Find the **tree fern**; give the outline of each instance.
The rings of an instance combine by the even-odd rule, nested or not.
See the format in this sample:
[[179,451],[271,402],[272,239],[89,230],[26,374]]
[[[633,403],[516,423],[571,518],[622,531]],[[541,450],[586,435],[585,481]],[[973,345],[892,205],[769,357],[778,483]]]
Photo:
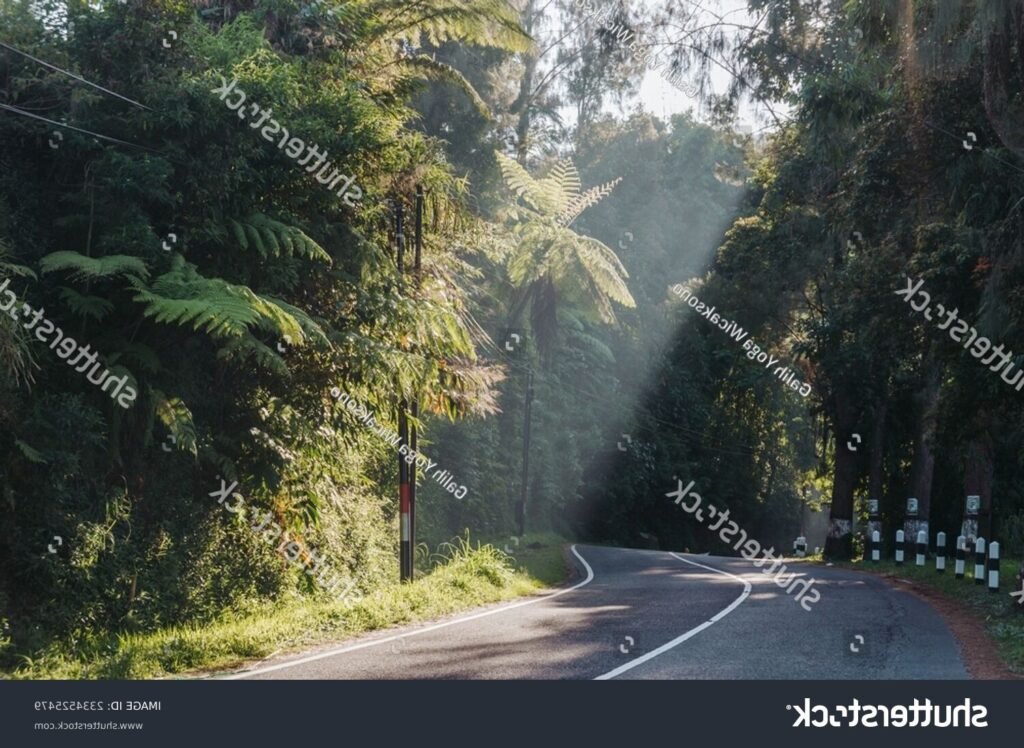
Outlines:
[[149,286],[134,278],[132,284],[136,292],[135,301],[145,304],[144,314],[158,322],[186,326],[191,325],[194,330],[203,330],[215,338],[222,339],[240,337],[253,328],[261,327],[281,337],[288,336],[299,345],[304,339],[302,327],[296,318],[275,303],[256,294],[246,286],[235,285],[218,278],[209,278],[199,275],[195,267],[178,255],[173,258],[171,270],[158,278]]
[[111,255],[93,258],[71,251],[59,251],[44,256],[39,263],[43,273],[62,271],[70,271],[69,279],[76,281],[92,281],[123,276],[148,277],[149,271],[144,261],[137,257],[122,255]]
[[499,153],[497,157],[506,183],[527,209],[516,216],[513,231],[517,246],[506,258],[506,269],[510,280],[517,289],[510,316],[513,323],[529,305],[532,328],[543,351],[549,347],[556,329],[559,304],[567,303],[592,319],[610,324],[615,322],[614,303],[631,309],[635,304],[626,284],[628,273],[614,252],[598,240],[575,233],[568,227],[577,217],[611,193],[620,179],[590,189],[582,193],[579,175],[570,161],[556,163],[544,179],[535,179],[516,161]]
[[228,224],[237,243],[245,250],[253,248],[264,258],[270,257],[295,256],[331,263],[331,258],[324,248],[299,229],[272,219],[262,214],[256,213],[242,220],[229,219]]

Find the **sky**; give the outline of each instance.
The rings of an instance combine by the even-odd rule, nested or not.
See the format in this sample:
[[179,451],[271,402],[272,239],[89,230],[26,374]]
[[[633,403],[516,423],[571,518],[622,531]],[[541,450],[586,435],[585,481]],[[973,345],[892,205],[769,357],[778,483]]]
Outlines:
[[[627,109],[640,103],[649,111],[663,118],[692,109],[700,117],[701,103],[697,97],[689,96],[667,82],[659,72],[648,70],[643,79],[638,97],[627,103]],[[753,25],[753,18],[747,13],[747,0],[700,0],[690,4],[706,10],[708,21],[713,21],[715,16],[720,16],[732,23]],[[738,125],[747,126],[756,131],[764,127],[770,121],[759,115],[750,101],[740,103]],[[714,67],[711,77],[711,87],[715,93],[723,93],[729,84],[731,76],[719,67]],[[637,0],[643,5],[654,7],[659,0]],[[777,107],[775,111],[784,112],[786,107]],[[615,105],[609,105],[614,112]]]

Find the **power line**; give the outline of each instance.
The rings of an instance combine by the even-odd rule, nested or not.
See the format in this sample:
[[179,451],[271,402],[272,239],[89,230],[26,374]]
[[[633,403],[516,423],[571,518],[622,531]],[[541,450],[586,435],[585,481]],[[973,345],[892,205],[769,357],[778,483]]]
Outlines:
[[68,129],[99,138],[115,143],[156,153],[161,153],[154,149],[94,132],[56,121],[4,104],[0,104],[0,109],[5,110],[48,123],[55,126]]
[[51,64],[0,41],[0,46],[14,52],[48,68],[64,74],[87,85],[148,111],[154,111],[153,109],[138,102],[89,81],[78,75]]
[[[998,162],[1006,166],[1019,172],[1024,173],[1024,169],[1016,165],[1006,161],[991,152],[993,148],[980,147],[971,145],[970,151],[976,148]],[[922,123],[927,127],[962,143],[966,142],[964,139],[933,124],[927,120],[922,120]]]

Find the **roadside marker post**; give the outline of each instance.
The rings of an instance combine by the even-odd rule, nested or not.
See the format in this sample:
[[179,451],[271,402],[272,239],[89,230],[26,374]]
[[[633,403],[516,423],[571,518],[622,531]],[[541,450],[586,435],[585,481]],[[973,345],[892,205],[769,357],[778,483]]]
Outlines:
[[872,532],[871,539],[871,559],[873,563],[878,563],[880,560],[880,532],[876,530]]
[[936,571],[941,574],[944,573],[946,566],[946,544],[947,540],[945,532],[939,532],[937,535],[936,546]]
[[995,593],[999,592],[999,574],[1000,568],[999,564],[1000,552],[1000,545],[997,541],[989,544],[988,567],[988,588],[990,592]]
[[925,562],[927,547],[927,534],[924,530],[920,530],[917,534],[916,549],[916,566],[921,567],[925,566]]
[[957,536],[955,558],[955,578],[960,579],[964,577],[965,573],[966,551],[966,539],[964,535]]
[[896,542],[895,561],[896,565],[902,565],[904,561],[904,554],[905,534],[903,530],[898,530],[896,534]]
[[795,555],[800,558],[806,557],[806,550],[807,544],[805,536],[799,536],[794,543]]
[[978,537],[975,543],[975,561],[974,578],[976,586],[984,584],[985,578],[985,539]]

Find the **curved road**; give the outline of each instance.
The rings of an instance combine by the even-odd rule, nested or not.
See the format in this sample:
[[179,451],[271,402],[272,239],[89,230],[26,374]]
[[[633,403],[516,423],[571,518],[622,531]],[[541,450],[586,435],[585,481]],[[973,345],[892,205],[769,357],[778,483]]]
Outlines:
[[433,623],[397,628],[292,656],[279,658],[227,676],[233,679],[839,679],[955,679],[968,677],[954,638],[941,618],[926,604],[868,574],[792,563],[788,569],[813,577],[821,598],[807,610],[750,562],[743,559],[579,545],[571,550],[580,575],[572,585],[541,596],[493,606]]

